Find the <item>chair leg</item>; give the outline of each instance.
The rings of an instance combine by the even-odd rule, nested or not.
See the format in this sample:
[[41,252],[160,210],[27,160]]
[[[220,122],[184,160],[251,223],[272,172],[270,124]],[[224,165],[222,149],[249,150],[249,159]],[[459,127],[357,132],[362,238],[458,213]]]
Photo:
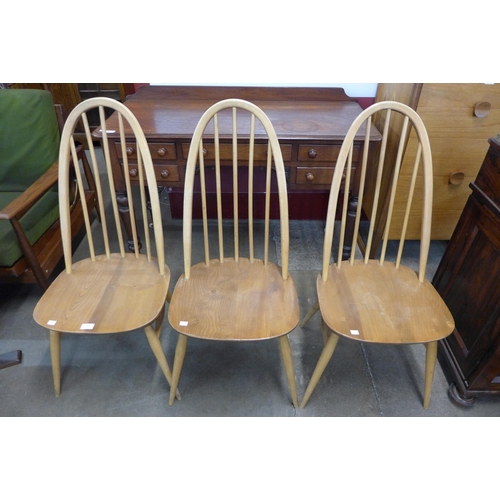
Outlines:
[[326,345],[332,333],[322,318],[322,333],[324,345]]
[[61,336],[61,332],[54,331],[50,330],[50,347],[53,378],[55,394],[56,398],[60,396],[61,382]]
[[183,363],[186,351],[187,341],[187,336],[179,334],[178,341],[176,347],[173,369],[172,382],[171,386],[170,393],[169,405],[173,405],[175,397],[175,392],[177,388],[179,381]]
[[311,307],[306,315],[300,324],[300,327],[303,328],[307,323],[319,310],[319,303],[317,300]]
[[296,409],[298,406],[298,399],[293,361],[290,343],[287,334],[279,338],[282,357],[284,364],[292,399],[293,405]]
[[49,286],[48,276],[46,274],[43,270],[37,257],[22,227],[16,217],[15,217],[10,220],[12,227],[16,234],[19,245],[33,273],[38,284],[43,291],[47,290]]
[[155,325],[154,329],[157,336],[159,339],[161,332],[161,330],[163,323],[165,312],[165,304],[160,312],[154,323]]
[[[145,327],[145,332],[151,348],[166,378],[171,387],[172,385],[172,373],[170,369],[169,365],[164,353],[162,346],[157,333],[154,328],[150,325]],[[175,392],[175,397],[180,400],[180,395],[178,391]]]
[[425,380],[424,397],[424,401],[423,405],[425,409],[428,409],[430,404],[430,400],[433,382],[438,349],[438,345],[437,341],[436,341],[425,344],[426,348],[426,357]]
[[334,352],[338,342],[339,338],[335,333],[331,333],[323,349],[319,359],[313,373],[301,403],[300,408],[304,408],[307,403],[319,380],[332,356]]

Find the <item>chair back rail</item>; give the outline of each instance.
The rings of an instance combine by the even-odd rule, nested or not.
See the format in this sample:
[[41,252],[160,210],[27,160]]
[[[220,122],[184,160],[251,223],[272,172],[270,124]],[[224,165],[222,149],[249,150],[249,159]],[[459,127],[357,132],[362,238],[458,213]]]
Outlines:
[[[365,110],[355,119],[346,136],[340,151],[332,181],[325,233],[323,256],[322,279],[326,281],[331,260],[331,254],[338,197],[344,171],[347,185],[349,185],[352,161],[353,141],[362,124],[366,122],[366,130],[360,176],[359,204],[357,208],[351,253],[349,263],[353,265],[361,219],[367,172],[367,168],[376,168],[372,214],[367,238],[364,262],[368,262],[373,239],[377,210],[380,200],[381,184],[385,168],[391,168],[392,176],[389,193],[388,207],[381,251],[379,259],[382,266],[386,258],[389,231],[394,209],[396,191],[400,186],[400,173],[406,146],[406,140],[412,128],[418,137],[419,144],[413,165],[396,260],[396,267],[400,266],[408,222],[410,216],[418,172],[422,168],[423,188],[423,200],[419,268],[419,281],[424,282],[429,249],[432,208],[432,160],[429,139],[424,125],[418,114],[411,108],[399,102],[385,101],[374,104]],[[394,165],[386,165],[386,149],[392,115],[402,115],[404,120]],[[369,161],[369,139],[373,114],[386,112],[381,144],[376,161]],[[347,197],[345,197],[342,212],[339,249],[336,266],[340,267],[346,263],[342,263],[342,249],[344,244],[347,209]]]
[[[73,135],[80,121],[87,139],[91,166],[97,194],[105,255],[109,258],[111,254],[110,235],[108,225],[112,221],[118,238],[119,253],[125,257],[125,247],[118,205],[116,197],[109,142],[107,137],[105,109],[110,108],[118,114],[119,131],[122,151],[123,169],[132,228],[134,251],[137,257],[139,253],[140,245],[136,222],[137,218],[134,206],[134,195],[129,176],[129,163],[126,147],[126,136],[132,131],[137,148],[137,168],[139,175],[139,195],[142,219],[144,223],[144,235],[147,258],[151,261],[152,253],[152,246],[148,226],[147,198],[145,187],[147,183],[150,204],[151,202],[156,255],[161,275],[165,274],[163,232],[160,211],[159,199],[151,156],[146,139],[138,121],[126,106],[114,99],[99,97],[86,100],[75,107],[69,115],[62,133],[59,160],[59,177],[63,182],[59,182],[59,193],[61,220],[61,228],[65,260],[66,272],[71,274],[72,258],[69,213],[70,196],[67,179],[68,179],[71,158],[76,159],[76,145]],[[105,165],[104,172],[100,172],[87,113],[97,107],[102,131],[102,148]],[[88,242],[90,258],[95,261],[97,253],[85,196],[81,196]],[[83,177],[79,167],[75,168],[79,193],[84,193]],[[112,218],[106,220],[105,203],[107,195],[111,199],[112,211]],[[104,173],[107,177],[107,192],[102,178]]]
[[[194,132],[187,162],[184,195],[184,223],[183,228],[185,277],[189,279],[192,253],[192,211],[194,192],[194,176],[199,166],[205,261],[206,265],[210,265],[210,253],[208,237],[207,194],[205,172],[206,162],[204,156],[204,138],[208,124],[212,121],[215,159],[214,163],[218,230],[218,258],[223,263],[225,256],[224,243],[221,170],[221,133],[219,115],[224,110],[231,109],[232,176],[234,233],[234,258],[237,263],[241,255],[239,225],[239,189],[238,166],[243,160],[248,167],[248,224],[249,260],[254,263],[255,255],[254,226],[254,202],[253,198],[256,130],[256,119],[262,124],[267,136],[266,176],[265,181],[264,250],[263,262],[267,265],[269,258],[269,234],[271,195],[271,180],[273,163],[278,186],[279,198],[281,242],[282,248],[282,275],[285,280],[288,276],[288,249],[289,239],[288,216],[288,204],[283,160],[277,137],[271,122],[262,110],[253,104],[239,99],[229,99],[219,102],[208,109],[201,118]],[[244,138],[248,143],[248,157],[242,158],[238,148],[239,111],[250,113],[249,131]]]

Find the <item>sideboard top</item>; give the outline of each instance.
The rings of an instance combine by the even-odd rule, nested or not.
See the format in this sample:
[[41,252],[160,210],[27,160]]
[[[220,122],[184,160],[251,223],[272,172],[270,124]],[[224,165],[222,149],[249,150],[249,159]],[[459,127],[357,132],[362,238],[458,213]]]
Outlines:
[[[355,118],[362,112],[362,108],[355,99],[349,98],[341,88],[309,88],[215,87],[142,87],[126,100],[125,104],[135,115],[148,139],[191,139],[198,121],[206,110],[213,104],[223,99],[236,98],[249,100],[258,106],[268,115],[280,140],[321,141],[342,141]],[[117,136],[117,121],[112,114],[106,124],[109,138]],[[371,127],[370,141],[378,141],[381,137],[377,128]],[[241,131],[247,130],[244,116],[241,120]],[[98,128],[93,135],[99,139],[102,135],[102,131]],[[359,138],[364,137],[364,130],[360,129]],[[224,132],[224,121],[221,125],[221,137]]]

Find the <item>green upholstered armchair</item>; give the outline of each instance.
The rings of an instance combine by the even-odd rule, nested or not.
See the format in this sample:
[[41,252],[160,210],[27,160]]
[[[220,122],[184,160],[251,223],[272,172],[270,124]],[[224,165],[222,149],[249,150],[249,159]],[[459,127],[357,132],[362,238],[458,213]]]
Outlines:
[[[43,90],[3,89],[0,93],[0,282],[38,283],[44,291],[49,287],[48,278],[61,259],[63,254],[60,234],[57,183],[58,177],[58,160],[60,136],[60,126],[51,93]],[[75,199],[72,217],[72,234],[76,235],[83,224],[83,215],[80,202]],[[90,209],[96,205],[92,204],[94,187],[92,176],[88,168],[87,181],[90,185],[88,196]],[[89,167],[83,148],[80,147],[80,160]]]

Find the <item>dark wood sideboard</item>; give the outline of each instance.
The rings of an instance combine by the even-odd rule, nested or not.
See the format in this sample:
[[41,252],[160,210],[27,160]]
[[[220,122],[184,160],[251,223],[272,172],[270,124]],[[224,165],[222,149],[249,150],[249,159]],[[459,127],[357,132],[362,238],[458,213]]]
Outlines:
[[[362,109],[356,100],[347,96],[342,88],[249,87],[158,86],[145,86],[126,99],[125,103],[139,120],[149,144],[159,186],[165,187],[169,195],[172,218],[182,218],[183,178],[191,139],[199,118],[214,103],[227,98],[238,98],[251,101],[263,109],[269,117],[276,131],[282,151],[287,175],[290,219],[325,219],[330,185],[341,144],[350,126]],[[113,115],[106,121],[107,135],[111,142],[111,159],[116,177],[120,179],[116,186],[117,195],[126,226],[127,202],[125,195],[125,184],[122,173],[123,161],[116,120]],[[349,191],[352,220],[356,206],[359,180],[356,174],[357,159],[361,157],[365,130],[360,133],[353,160],[353,175]],[[137,183],[136,157],[135,144],[127,142],[127,153],[131,183]],[[230,166],[232,159],[231,149],[229,144],[221,153],[221,166]],[[206,149],[205,163],[208,167],[214,159],[210,141],[203,141]],[[380,132],[372,126],[370,139],[372,147],[381,140]],[[256,170],[265,165],[265,154],[255,159]],[[96,129],[93,136],[102,140],[101,129]],[[224,129],[220,138],[224,140]]]
[[472,191],[434,277],[433,284],[444,299],[455,319],[456,329],[449,337],[441,341],[439,347],[439,359],[450,385],[449,395],[452,400],[463,405],[472,405],[477,396],[488,394],[500,394],[500,139],[490,139],[488,151],[475,181],[470,184]]

